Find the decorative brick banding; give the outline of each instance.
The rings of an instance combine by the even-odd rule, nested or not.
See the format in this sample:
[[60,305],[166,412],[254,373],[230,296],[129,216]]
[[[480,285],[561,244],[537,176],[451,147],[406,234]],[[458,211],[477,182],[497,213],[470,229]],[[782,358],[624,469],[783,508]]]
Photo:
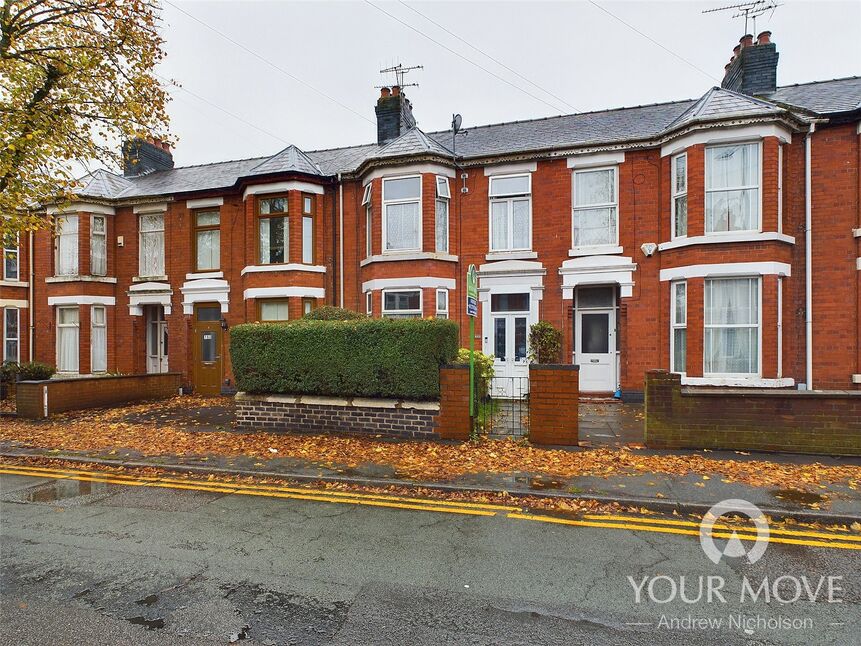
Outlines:
[[680,376],[660,369],[646,374],[646,444],[651,448],[699,448],[810,453],[836,455],[861,455],[861,391],[802,391],[782,389],[698,388],[682,387]]
[[34,419],[40,419],[59,412],[74,410],[120,405],[135,402],[168,398],[179,394],[181,379],[181,373],[162,373],[156,374],[78,378],[54,379],[43,381],[25,381],[17,383],[16,404],[18,416]]
[[439,439],[436,427],[440,405],[436,402],[421,402],[381,399],[252,394],[240,392],[236,396],[235,412],[238,430],[249,431],[323,433],[341,433],[423,439]]

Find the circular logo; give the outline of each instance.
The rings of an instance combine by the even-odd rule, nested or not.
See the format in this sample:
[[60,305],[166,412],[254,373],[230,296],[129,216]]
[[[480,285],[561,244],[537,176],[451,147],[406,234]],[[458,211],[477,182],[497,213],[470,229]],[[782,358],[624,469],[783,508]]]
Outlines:
[[[768,545],[769,535],[769,527],[765,517],[757,506],[747,501],[740,499],[728,499],[720,502],[711,507],[700,524],[699,535],[701,545],[704,552],[711,561],[718,564],[724,556],[736,558],[746,556],[748,563],[753,564],[762,557]],[[756,537],[753,545],[749,550],[739,537],[736,530],[722,527],[718,529],[718,538],[728,538],[726,545],[721,550],[715,542],[714,525],[725,514],[738,514],[745,515],[753,521],[756,531]],[[745,539],[750,540],[750,536],[744,535]],[[727,536],[728,531],[732,532]]]

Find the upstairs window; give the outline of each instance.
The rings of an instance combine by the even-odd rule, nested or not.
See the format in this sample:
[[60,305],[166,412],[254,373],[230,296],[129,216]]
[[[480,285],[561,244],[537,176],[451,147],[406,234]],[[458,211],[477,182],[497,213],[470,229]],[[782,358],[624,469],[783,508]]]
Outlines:
[[303,264],[313,264],[315,259],[314,209],[314,197],[311,195],[303,195],[302,242],[302,260]]
[[421,318],[422,314],[422,303],[421,290],[404,290],[394,291],[388,290],[383,292],[383,316],[389,318]]
[[78,274],[78,215],[63,215],[57,217],[55,223],[55,267],[57,276],[72,276]]
[[275,198],[263,198],[258,201],[259,260],[260,264],[279,264],[288,262],[289,252],[289,235],[288,204],[286,196]]
[[519,175],[491,177],[489,190],[490,202],[490,248],[491,252],[504,251],[531,250],[531,175]]
[[3,272],[2,276],[4,280],[12,281],[16,281],[20,280],[19,265],[19,238],[17,234],[8,233],[5,238],[2,245],[3,261]]
[[220,266],[220,213],[217,209],[212,211],[201,211],[194,214],[195,222],[194,245],[195,245],[195,271],[209,271],[218,270]]
[[758,143],[706,147],[705,189],[706,193],[705,216],[705,233],[714,233],[759,230],[759,190],[760,172],[759,153],[760,147]]
[[618,244],[618,213],[617,168],[608,168],[574,171],[573,176],[573,227],[572,240],[574,248]]
[[436,181],[435,222],[435,248],[438,253],[448,253],[449,249],[449,215],[450,193],[449,182],[448,178],[437,176]]
[[413,250],[417,251],[421,249],[421,178],[417,176],[383,180],[383,245],[384,251],[392,252]]
[[105,216],[101,215],[92,215],[90,250],[90,274],[94,276],[105,276],[107,272],[107,221]]
[[685,153],[675,156],[672,160],[672,203],[671,207],[672,213],[673,238],[687,236],[687,157]]
[[140,230],[140,240],[139,275],[143,277],[157,277],[165,275],[164,248],[164,214],[145,214],[140,216],[139,224]]
[[362,203],[365,213],[365,245],[366,257],[369,258],[372,256],[372,208],[371,202],[372,190],[372,184],[368,183],[364,188]]

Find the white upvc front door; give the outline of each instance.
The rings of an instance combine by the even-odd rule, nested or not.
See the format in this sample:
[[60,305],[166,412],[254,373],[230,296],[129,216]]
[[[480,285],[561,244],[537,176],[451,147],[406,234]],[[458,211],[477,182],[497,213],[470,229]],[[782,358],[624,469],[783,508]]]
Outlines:
[[516,313],[492,314],[492,346],[490,351],[494,356],[494,373],[496,378],[493,383],[493,395],[499,397],[519,397],[528,393],[528,379],[529,375],[527,351],[528,325],[528,312]]
[[616,290],[615,286],[589,286],[576,289],[574,337],[574,362],[580,366],[579,380],[581,392],[602,393],[614,392],[618,386],[617,363],[617,327]]
[[163,306],[157,305],[151,305],[146,307],[147,366],[147,373],[163,373],[168,372],[168,338],[167,323],[165,319]]

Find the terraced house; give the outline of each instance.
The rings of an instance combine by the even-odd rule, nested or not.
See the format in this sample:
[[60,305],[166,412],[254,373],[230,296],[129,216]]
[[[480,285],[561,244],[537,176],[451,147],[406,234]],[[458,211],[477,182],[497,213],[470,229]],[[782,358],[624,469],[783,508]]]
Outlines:
[[88,177],[76,203],[46,209],[54,229],[7,242],[0,294],[5,359],[33,358],[56,364],[62,373],[181,371],[197,393],[215,393],[231,388],[230,327],[246,321],[289,321],[325,302],[386,317],[447,317],[459,322],[466,345],[465,272],[471,262],[479,267],[480,304],[477,347],[496,356],[497,375],[526,375],[528,326],[545,319],[564,331],[564,360],[581,365],[581,390],[639,397],[646,369],[662,367],[681,373],[689,384],[861,389],[861,174],[861,76],[778,87],[776,48],[768,33],[741,38],[722,83],[697,99],[469,128],[469,137],[418,129],[409,101],[399,87],[384,88],[376,104],[378,139],[367,145],[309,152],[290,146],[272,156],[175,169],[169,148],[155,140],[129,142],[123,176],[100,170]]

